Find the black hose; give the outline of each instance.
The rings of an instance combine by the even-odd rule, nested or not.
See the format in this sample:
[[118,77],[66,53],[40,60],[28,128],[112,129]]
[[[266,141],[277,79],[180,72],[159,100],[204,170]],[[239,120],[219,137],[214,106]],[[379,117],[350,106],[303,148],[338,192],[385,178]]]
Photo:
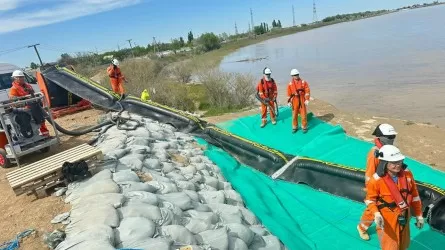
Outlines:
[[[90,127],[82,130],[74,130],[72,131],[65,129],[58,124],[54,121],[55,126],[58,131],[64,134],[72,136],[80,136],[94,131],[102,127],[107,125],[112,124],[112,121],[108,120],[104,122],[95,126]],[[47,116],[47,121],[51,123],[51,121]]]

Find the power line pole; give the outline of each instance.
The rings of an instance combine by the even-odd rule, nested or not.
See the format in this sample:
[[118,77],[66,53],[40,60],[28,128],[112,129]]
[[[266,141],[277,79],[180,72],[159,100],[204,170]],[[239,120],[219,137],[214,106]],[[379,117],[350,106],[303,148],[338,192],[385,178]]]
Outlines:
[[314,24],[316,22],[318,22],[317,12],[316,9],[316,5],[315,0],[313,0],[313,20]]
[[156,52],[156,40],[154,36],[153,38],[153,48],[155,54]]
[[295,18],[295,14],[294,5],[292,5],[292,9],[293,19],[293,26],[296,26]]
[[248,24],[248,33],[251,33],[251,26],[249,21]]
[[253,12],[251,8],[250,7],[251,22],[252,30],[254,34],[255,38],[256,36],[256,35],[254,30],[255,28],[253,20]]
[[238,30],[236,22],[235,23],[235,34],[238,35]]
[[36,53],[39,59],[41,66],[43,66],[43,63],[40,56],[38,51],[36,47],[37,46],[41,44],[35,44],[33,45],[29,45],[28,48],[34,47]]
[[129,40],[125,40],[129,42],[130,47],[132,55],[134,58],[134,54],[131,42],[132,39],[127,39]]

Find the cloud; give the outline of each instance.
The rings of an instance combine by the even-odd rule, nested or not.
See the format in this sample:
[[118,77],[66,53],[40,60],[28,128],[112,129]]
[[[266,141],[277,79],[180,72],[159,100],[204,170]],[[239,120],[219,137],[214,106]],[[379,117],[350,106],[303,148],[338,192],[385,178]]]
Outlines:
[[0,11],[3,11],[12,10],[16,8],[17,8],[19,1],[20,0],[2,0],[0,6]]
[[[29,12],[18,12],[8,16],[6,15],[0,15],[0,34],[24,29],[28,28],[41,26],[64,21],[74,19],[80,17],[94,14],[137,4],[141,2],[141,0],[71,0],[69,1],[55,1],[52,3],[60,3],[55,5],[46,7],[46,8]],[[6,0],[6,6],[0,7],[4,9],[9,5],[9,10],[17,8],[21,0]]]

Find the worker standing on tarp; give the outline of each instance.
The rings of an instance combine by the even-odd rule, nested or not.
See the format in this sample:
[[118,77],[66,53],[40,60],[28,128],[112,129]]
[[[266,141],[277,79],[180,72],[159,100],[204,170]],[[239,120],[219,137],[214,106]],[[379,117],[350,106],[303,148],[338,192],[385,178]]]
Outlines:
[[410,171],[406,170],[406,165],[402,163],[405,158],[397,147],[390,145],[383,145],[378,152],[379,163],[376,172],[370,180],[368,186],[366,201],[369,209],[374,215],[374,220],[377,226],[377,231],[382,250],[407,250],[410,244],[410,225],[411,213],[410,208],[411,206],[416,217],[416,225],[420,230],[424,224],[424,219],[422,216],[422,206],[421,201],[413,175]]
[[261,101],[261,120],[262,118],[261,129],[265,126],[267,122],[267,110],[269,106],[269,111],[272,124],[275,125],[276,123],[275,104],[277,96],[277,86],[273,78],[271,78],[271,73],[272,73],[270,69],[266,67],[263,71],[264,76],[260,81],[257,86],[257,92]]
[[111,64],[107,69],[108,76],[110,77],[111,86],[113,91],[114,92],[120,95],[124,95],[123,81],[127,82],[126,78],[125,77],[122,73],[119,66],[119,62],[117,59],[113,59]]
[[[369,181],[375,173],[379,163],[378,154],[380,148],[385,145],[393,145],[395,139],[397,134],[393,126],[389,124],[379,124],[372,133],[375,137],[374,142],[376,146],[372,147],[367,156],[367,159],[365,175],[365,192],[367,189],[367,185]],[[367,232],[368,229],[372,224],[374,220],[374,214],[367,208],[366,208],[357,227],[360,237],[364,240],[369,240],[370,238]]]
[[307,107],[309,103],[310,97],[310,90],[308,82],[300,78],[298,69],[292,69],[290,75],[292,76],[292,80],[289,83],[287,88],[288,104],[292,109],[292,133],[296,133],[298,129],[298,114],[300,114],[302,126],[303,133],[306,133],[308,128],[307,119]]
[[[13,82],[9,92],[9,98],[12,99],[29,95],[34,94],[34,90],[30,84],[25,82],[25,76],[22,70],[14,70],[12,74]],[[41,124],[40,129],[40,135],[43,136],[49,136],[49,131],[46,126],[45,122],[44,120]]]

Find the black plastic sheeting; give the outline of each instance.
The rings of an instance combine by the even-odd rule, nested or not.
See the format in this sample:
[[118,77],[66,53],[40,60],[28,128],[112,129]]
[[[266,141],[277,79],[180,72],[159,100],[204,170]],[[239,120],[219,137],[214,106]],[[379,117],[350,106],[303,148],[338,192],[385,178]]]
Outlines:
[[[73,93],[97,105],[110,110],[119,110],[123,109],[165,123],[169,123],[180,131],[194,134],[212,144],[223,149],[232,154],[238,161],[270,176],[280,169],[295,156],[285,154],[279,151],[234,135],[183,112],[152,102],[144,102],[131,96],[120,100],[117,95],[94,82],[68,70],[56,67],[52,67],[41,73],[45,78]],[[278,178],[293,183],[304,183],[315,189],[360,202],[365,198],[364,186],[365,180],[364,171],[323,162],[311,159],[301,158],[292,163]],[[445,234],[445,191],[429,184],[416,181],[419,191],[423,206],[424,215],[432,228]]]

